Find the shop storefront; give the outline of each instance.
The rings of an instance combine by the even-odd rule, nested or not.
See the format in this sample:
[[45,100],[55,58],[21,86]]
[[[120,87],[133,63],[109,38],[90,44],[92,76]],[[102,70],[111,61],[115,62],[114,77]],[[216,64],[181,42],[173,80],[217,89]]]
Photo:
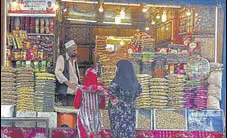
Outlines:
[[[194,0],[188,1],[176,1],[124,0],[120,1],[110,0],[98,1],[92,0],[88,1],[58,0],[23,0],[15,1],[9,0],[4,2],[6,15],[0,19],[3,24],[1,28],[1,53],[1,104],[5,111],[0,117],[23,118],[30,117],[34,118],[45,117],[49,118],[49,134],[53,137],[76,137],[76,119],[77,111],[71,107],[58,106],[56,95],[56,78],[54,73],[57,57],[65,51],[63,44],[73,39],[78,45],[78,64],[82,83],[87,68],[96,65],[99,75],[99,80],[107,89],[115,74],[115,64],[122,59],[130,60],[133,64],[137,77],[143,88],[141,95],[136,99],[136,129],[138,138],[151,137],[157,138],[178,137],[188,137],[205,138],[209,137],[222,138],[226,130],[225,122],[226,112],[226,17],[225,1],[198,1]],[[45,125],[41,122],[28,122],[14,123],[2,120],[1,125],[1,135],[15,137],[21,134],[21,137],[38,136],[45,137]],[[102,112],[102,137],[111,138],[110,124],[107,107]],[[62,120],[64,115],[72,117],[71,121]],[[66,123],[70,128],[62,128],[61,125]]]

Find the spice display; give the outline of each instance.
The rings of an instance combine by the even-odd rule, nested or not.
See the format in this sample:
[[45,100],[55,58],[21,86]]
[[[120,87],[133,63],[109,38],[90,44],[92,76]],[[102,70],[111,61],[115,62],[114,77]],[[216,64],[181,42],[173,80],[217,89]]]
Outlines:
[[[18,26],[21,30],[25,30],[28,33],[44,33],[49,34],[50,32],[50,31],[45,31],[44,28],[48,28],[48,30],[49,30],[50,26],[52,28],[51,31],[53,33],[54,27],[53,19],[51,18],[47,18],[44,20],[43,18],[37,17],[36,18],[32,17],[26,17],[26,18],[24,17],[16,18],[17,20],[16,19],[15,21],[15,17],[10,17],[10,24],[13,25],[14,25],[16,21],[18,25]],[[10,34],[14,29],[15,27],[11,26],[13,27],[9,30]]]
[[[7,35],[7,39],[8,47],[12,49],[12,54],[11,58],[6,58],[13,64],[14,68],[16,63],[16,68],[23,67],[25,67],[25,64],[22,65],[22,62],[19,61],[27,62],[25,61],[31,61],[32,63],[30,64],[35,64],[35,66],[29,66],[32,67],[36,67],[34,70],[37,72],[41,71],[42,72],[54,72],[54,63],[55,61],[54,56],[55,52],[56,52],[54,48],[55,46],[55,39],[54,35],[30,34],[28,32],[21,30],[13,30],[11,34],[10,33]],[[43,24],[43,20],[36,19],[36,21],[30,23],[36,25],[40,26],[40,24]],[[39,69],[38,69],[36,61],[42,62],[38,64],[40,64],[40,65]],[[46,65],[45,66],[43,61],[44,59],[46,63]],[[8,51],[8,56],[10,56],[10,51]],[[14,61],[18,61],[18,62],[14,62]],[[31,19],[33,20],[32,16]]]
[[139,109],[141,110],[137,110],[136,119],[137,120],[136,127],[138,129],[144,129],[151,130],[152,128],[152,119],[151,121],[152,116],[152,112],[151,110],[147,110]]
[[56,84],[55,75],[48,73],[35,73],[35,111],[40,112],[52,112],[54,111],[55,95],[55,90]]
[[169,75],[168,76],[168,81],[169,89],[168,98],[169,102],[168,106],[171,108],[176,109],[180,109],[184,108],[185,101],[184,92],[184,86],[186,77],[185,75],[175,74],[171,74]]
[[186,115],[184,110],[155,110],[155,114],[154,118],[155,123],[154,128],[158,130],[163,130],[167,129],[176,130],[184,130],[188,129],[186,127]]
[[214,110],[198,111],[189,110],[188,113],[188,127],[189,131],[208,131],[223,132],[223,118],[224,114],[223,111],[218,110]]
[[17,111],[34,111],[34,92],[34,78],[33,69],[31,68],[17,68],[16,71],[16,76],[17,90],[16,90],[18,94],[17,109]]
[[17,101],[16,82],[15,84],[16,78],[15,78],[16,76],[16,70],[14,68],[8,67],[1,67],[1,105],[16,105]]
[[167,80],[164,78],[154,78],[150,79],[150,87],[151,103],[151,108],[157,109],[166,108],[167,108],[168,104],[168,80]]
[[151,76],[146,74],[141,74],[137,75],[137,78],[142,87],[142,91],[140,95],[136,100],[136,107],[139,108],[150,108],[151,100],[149,88],[149,81],[151,78]]
[[102,122],[102,128],[105,129],[110,129],[110,123],[108,110],[101,110]]

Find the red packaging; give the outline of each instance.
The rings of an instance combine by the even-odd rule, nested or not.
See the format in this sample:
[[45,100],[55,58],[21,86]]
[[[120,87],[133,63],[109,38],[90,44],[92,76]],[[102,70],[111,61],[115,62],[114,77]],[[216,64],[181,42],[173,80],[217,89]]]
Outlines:
[[31,47],[30,49],[27,49],[27,60],[34,60],[34,51]]

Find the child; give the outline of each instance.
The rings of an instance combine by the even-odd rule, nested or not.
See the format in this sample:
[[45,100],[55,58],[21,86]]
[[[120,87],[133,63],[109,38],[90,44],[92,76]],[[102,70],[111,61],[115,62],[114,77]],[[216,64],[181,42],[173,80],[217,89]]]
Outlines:
[[74,107],[79,110],[77,122],[78,131],[79,135],[80,138],[93,138],[98,134],[100,134],[101,128],[101,116],[100,109],[104,109],[105,107],[105,97],[114,98],[116,97],[114,97],[109,95],[107,91],[103,86],[103,84],[99,83],[97,79],[97,74],[95,69],[91,68],[89,68],[86,72],[86,73],[83,84],[77,91],[75,96],[74,103]]

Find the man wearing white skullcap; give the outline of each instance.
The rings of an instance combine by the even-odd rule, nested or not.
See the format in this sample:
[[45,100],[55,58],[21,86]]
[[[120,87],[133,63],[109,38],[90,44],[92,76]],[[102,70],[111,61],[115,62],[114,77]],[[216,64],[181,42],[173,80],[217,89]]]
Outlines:
[[56,63],[55,73],[57,80],[57,87],[56,89],[57,97],[63,104],[63,106],[69,106],[73,105],[74,95],[76,90],[76,86],[80,83],[79,72],[78,66],[76,61],[77,59],[77,44],[72,40],[71,40],[66,43],[65,44],[66,53],[62,55],[59,56]]

